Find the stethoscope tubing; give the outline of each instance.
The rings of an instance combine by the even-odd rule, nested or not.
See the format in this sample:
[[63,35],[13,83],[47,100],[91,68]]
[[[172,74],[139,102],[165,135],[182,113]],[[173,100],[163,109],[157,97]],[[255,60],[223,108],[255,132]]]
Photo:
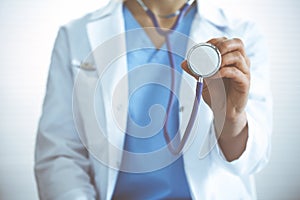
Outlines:
[[165,37],[169,60],[171,68],[171,87],[168,104],[167,106],[166,117],[165,123],[163,129],[164,134],[163,134],[169,149],[172,154],[177,155],[181,154],[183,149],[190,134],[194,125],[197,115],[202,93],[203,85],[203,78],[199,77],[196,88],[196,95],[194,100],[192,112],[186,128],[181,141],[179,143],[178,147],[176,148],[172,145],[173,141],[176,141],[177,137],[180,137],[180,133],[179,129],[176,135],[172,140],[170,137],[167,130],[168,122],[169,115],[171,110],[171,106],[173,102],[174,96],[173,92],[175,91],[175,63],[173,55],[171,49],[172,49],[169,37],[169,34],[174,30],[175,30],[183,18],[186,12],[190,7],[194,0],[188,0],[183,6],[180,10],[180,12],[175,22],[172,27],[168,30],[164,30],[160,28],[159,24],[153,12],[149,9],[139,0],[137,0],[150,18],[157,32],[161,35]]

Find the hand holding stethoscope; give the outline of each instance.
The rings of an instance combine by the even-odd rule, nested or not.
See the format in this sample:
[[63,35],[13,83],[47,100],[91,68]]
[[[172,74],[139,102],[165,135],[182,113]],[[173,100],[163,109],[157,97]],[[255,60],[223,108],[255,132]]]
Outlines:
[[[219,131],[217,123],[215,126],[218,134],[225,133],[231,133],[231,137],[237,135],[245,125],[246,121],[245,111],[244,110],[247,102],[250,85],[250,61],[246,54],[243,42],[239,39],[216,38],[208,41],[208,43],[212,45],[219,50],[221,58],[220,68],[217,71],[213,76],[205,78],[203,87],[202,96],[203,100],[212,108],[214,114],[215,122],[223,121],[225,126]],[[199,76],[192,72],[187,61],[182,63],[182,68],[188,73],[199,80]],[[224,98],[222,93],[218,83],[221,80],[225,87],[226,98]],[[212,106],[211,99],[219,99],[213,102],[217,105]],[[224,119],[218,119],[218,117],[225,118],[225,123]],[[226,102],[221,101],[226,99]],[[226,113],[224,117],[224,113]]]
[[[229,133],[233,136],[241,131],[245,127],[247,122],[244,109],[246,105],[250,86],[250,62],[245,52],[243,43],[238,39],[215,38],[205,43],[196,45],[190,49],[187,55],[186,61],[182,63],[182,68],[191,75],[195,77],[197,81],[196,96],[194,102],[192,113],[182,140],[178,148],[175,148],[171,145],[169,146],[172,153],[177,154],[181,152],[193,126],[197,113],[201,95],[206,103],[213,109],[216,130],[219,134],[223,131]],[[185,4],[176,12],[177,19],[169,31],[161,29],[154,13],[144,4],[143,0],[137,0],[137,1],[152,21],[154,26],[159,34],[165,37],[170,61],[170,67],[174,69],[174,61],[171,49],[172,46],[169,40],[169,33],[175,30],[194,0],[187,0]],[[225,102],[223,101],[224,97],[223,93],[218,91],[221,89],[216,83],[221,81],[224,83],[226,92]],[[167,124],[164,127],[164,135],[168,145],[171,140],[168,133]],[[168,123],[168,117],[173,96],[171,91],[167,111],[167,116],[166,123]],[[220,99],[219,105],[212,106],[210,99]],[[217,125],[219,120],[224,122],[224,119],[219,119],[220,117],[225,119],[224,127],[221,128]],[[174,73],[172,76],[171,90],[174,86]],[[225,117],[223,114],[219,115],[219,113],[226,113]],[[223,96],[219,97],[221,93]],[[203,81],[205,77],[205,83]]]

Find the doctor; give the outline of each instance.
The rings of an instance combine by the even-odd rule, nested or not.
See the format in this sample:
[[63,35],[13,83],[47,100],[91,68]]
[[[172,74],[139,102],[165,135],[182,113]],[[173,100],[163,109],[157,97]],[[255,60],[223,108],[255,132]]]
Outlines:
[[[136,0],[112,1],[105,7],[70,23],[59,30],[53,51],[42,115],[40,120],[36,144],[35,171],[40,199],[53,200],[124,199],[256,199],[253,175],[264,167],[269,159],[272,116],[268,69],[264,42],[253,24],[233,18],[221,9],[212,5],[205,0],[200,0],[190,5],[178,25],[168,36],[174,52],[174,61],[176,68],[175,88],[176,98],[168,105],[169,95],[170,70],[164,66],[171,65],[166,48],[166,37],[158,33],[144,7]],[[221,52],[222,62],[220,70],[214,77],[206,79],[196,124],[182,152],[177,155],[170,153],[165,137],[166,132],[174,141],[175,147],[180,141],[174,136],[178,133],[183,133],[190,115],[194,99],[195,79],[191,76],[184,58],[185,53],[192,45],[201,42],[208,42],[216,46]],[[143,0],[144,5],[153,12],[161,28],[166,30],[171,28],[179,16],[177,11],[185,4],[187,0],[169,0],[157,1]],[[150,110],[158,104],[166,111],[170,106],[170,114],[166,121],[159,109]],[[140,84],[146,80],[148,84]]]

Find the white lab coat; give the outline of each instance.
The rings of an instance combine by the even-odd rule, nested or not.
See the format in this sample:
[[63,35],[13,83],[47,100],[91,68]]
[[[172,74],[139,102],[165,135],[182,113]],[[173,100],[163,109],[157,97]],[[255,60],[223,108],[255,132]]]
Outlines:
[[[123,149],[124,132],[126,128],[128,87],[125,80],[116,92],[117,83],[127,74],[126,55],[121,57],[109,67],[109,76],[104,76],[106,71],[105,59],[89,60],[91,51],[111,38],[117,36],[118,45],[113,52],[124,52],[126,48],[123,35],[117,35],[124,32],[124,21],[122,13],[122,3],[111,1],[107,6],[70,23],[60,29],[54,46],[42,116],[40,120],[37,138],[35,172],[40,198],[47,200],[65,200],[110,199],[114,189],[122,156],[122,151],[115,151],[114,147]],[[247,53],[251,60],[251,85],[249,99],[246,108],[249,131],[249,136],[246,149],[239,159],[229,162],[224,158],[220,149],[216,143],[212,126],[213,116],[208,106],[202,102],[199,111],[199,125],[193,131],[197,133],[190,139],[184,154],[184,164],[188,182],[193,199],[256,199],[253,174],[263,168],[269,159],[272,118],[271,109],[272,105],[270,93],[268,70],[264,43],[252,23],[242,21],[231,18],[220,9],[211,5],[204,0],[198,2],[198,12],[192,25],[190,37],[196,42],[204,42],[212,38],[221,36],[242,38],[245,44]],[[185,129],[192,105],[195,82],[190,76],[184,73],[183,80],[193,89],[187,90],[182,83],[180,94],[181,118],[181,130]],[[83,60],[88,60],[92,66],[98,65],[96,70],[79,70],[79,65]],[[109,47],[98,51],[101,59],[112,55]],[[100,126],[102,135],[97,134]],[[89,150],[85,147],[90,145]]]

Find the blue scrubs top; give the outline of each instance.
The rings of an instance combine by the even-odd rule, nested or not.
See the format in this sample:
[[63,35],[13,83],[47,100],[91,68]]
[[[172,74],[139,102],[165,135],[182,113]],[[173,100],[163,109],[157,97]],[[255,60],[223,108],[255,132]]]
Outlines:
[[[154,134],[142,132],[138,132],[137,126],[145,127],[157,119],[163,122],[164,118],[160,112],[156,112],[150,118],[149,112],[153,106],[159,105],[166,111],[169,102],[170,88],[160,84],[164,79],[171,84],[171,73],[166,74],[159,70],[147,70],[155,67],[164,66],[170,66],[166,44],[157,50],[147,35],[142,29],[136,34],[131,34],[127,32],[126,37],[129,90],[130,95],[129,100],[129,108],[127,128],[127,133],[125,139],[124,150],[136,153],[147,153],[155,151],[166,146],[166,142],[163,135],[163,129],[161,128]],[[185,173],[182,155],[176,161],[165,167],[160,169],[145,173],[126,172],[120,171],[118,177],[112,199],[156,200],[159,199],[191,199],[190,192]],[[179,123],[179,106],[178,101],[175,97],[171,105],[171,111],[168,118],[168,133],[172,139],[177,134]],[[176,31],[188,36],[193,19],[196,12],[195,5],[187,14],[176,29]],[[187,39],[178,38],[178,34],[171,33],[169,36],[171,45],[182,55],[185,55],[187,43]],[[124,5],[123,10],[126,31],[134,30],[142,28],[127,8]],[[174,54],[173,55],[175,62],[175,68],[178,73],[183,73],[180,65],[184,57]],[[134,71],[140,68],[145,71],[144,76],[139,76],[139,72]],[[140,82],[147,76],[148,84],[136,85],[142,83]],[[176,80],[175,90],[178,90],[180,81]],[[126,156],[123,156],[122,164],[126,164]],[[147,138],[147,134],[152,135]]]

